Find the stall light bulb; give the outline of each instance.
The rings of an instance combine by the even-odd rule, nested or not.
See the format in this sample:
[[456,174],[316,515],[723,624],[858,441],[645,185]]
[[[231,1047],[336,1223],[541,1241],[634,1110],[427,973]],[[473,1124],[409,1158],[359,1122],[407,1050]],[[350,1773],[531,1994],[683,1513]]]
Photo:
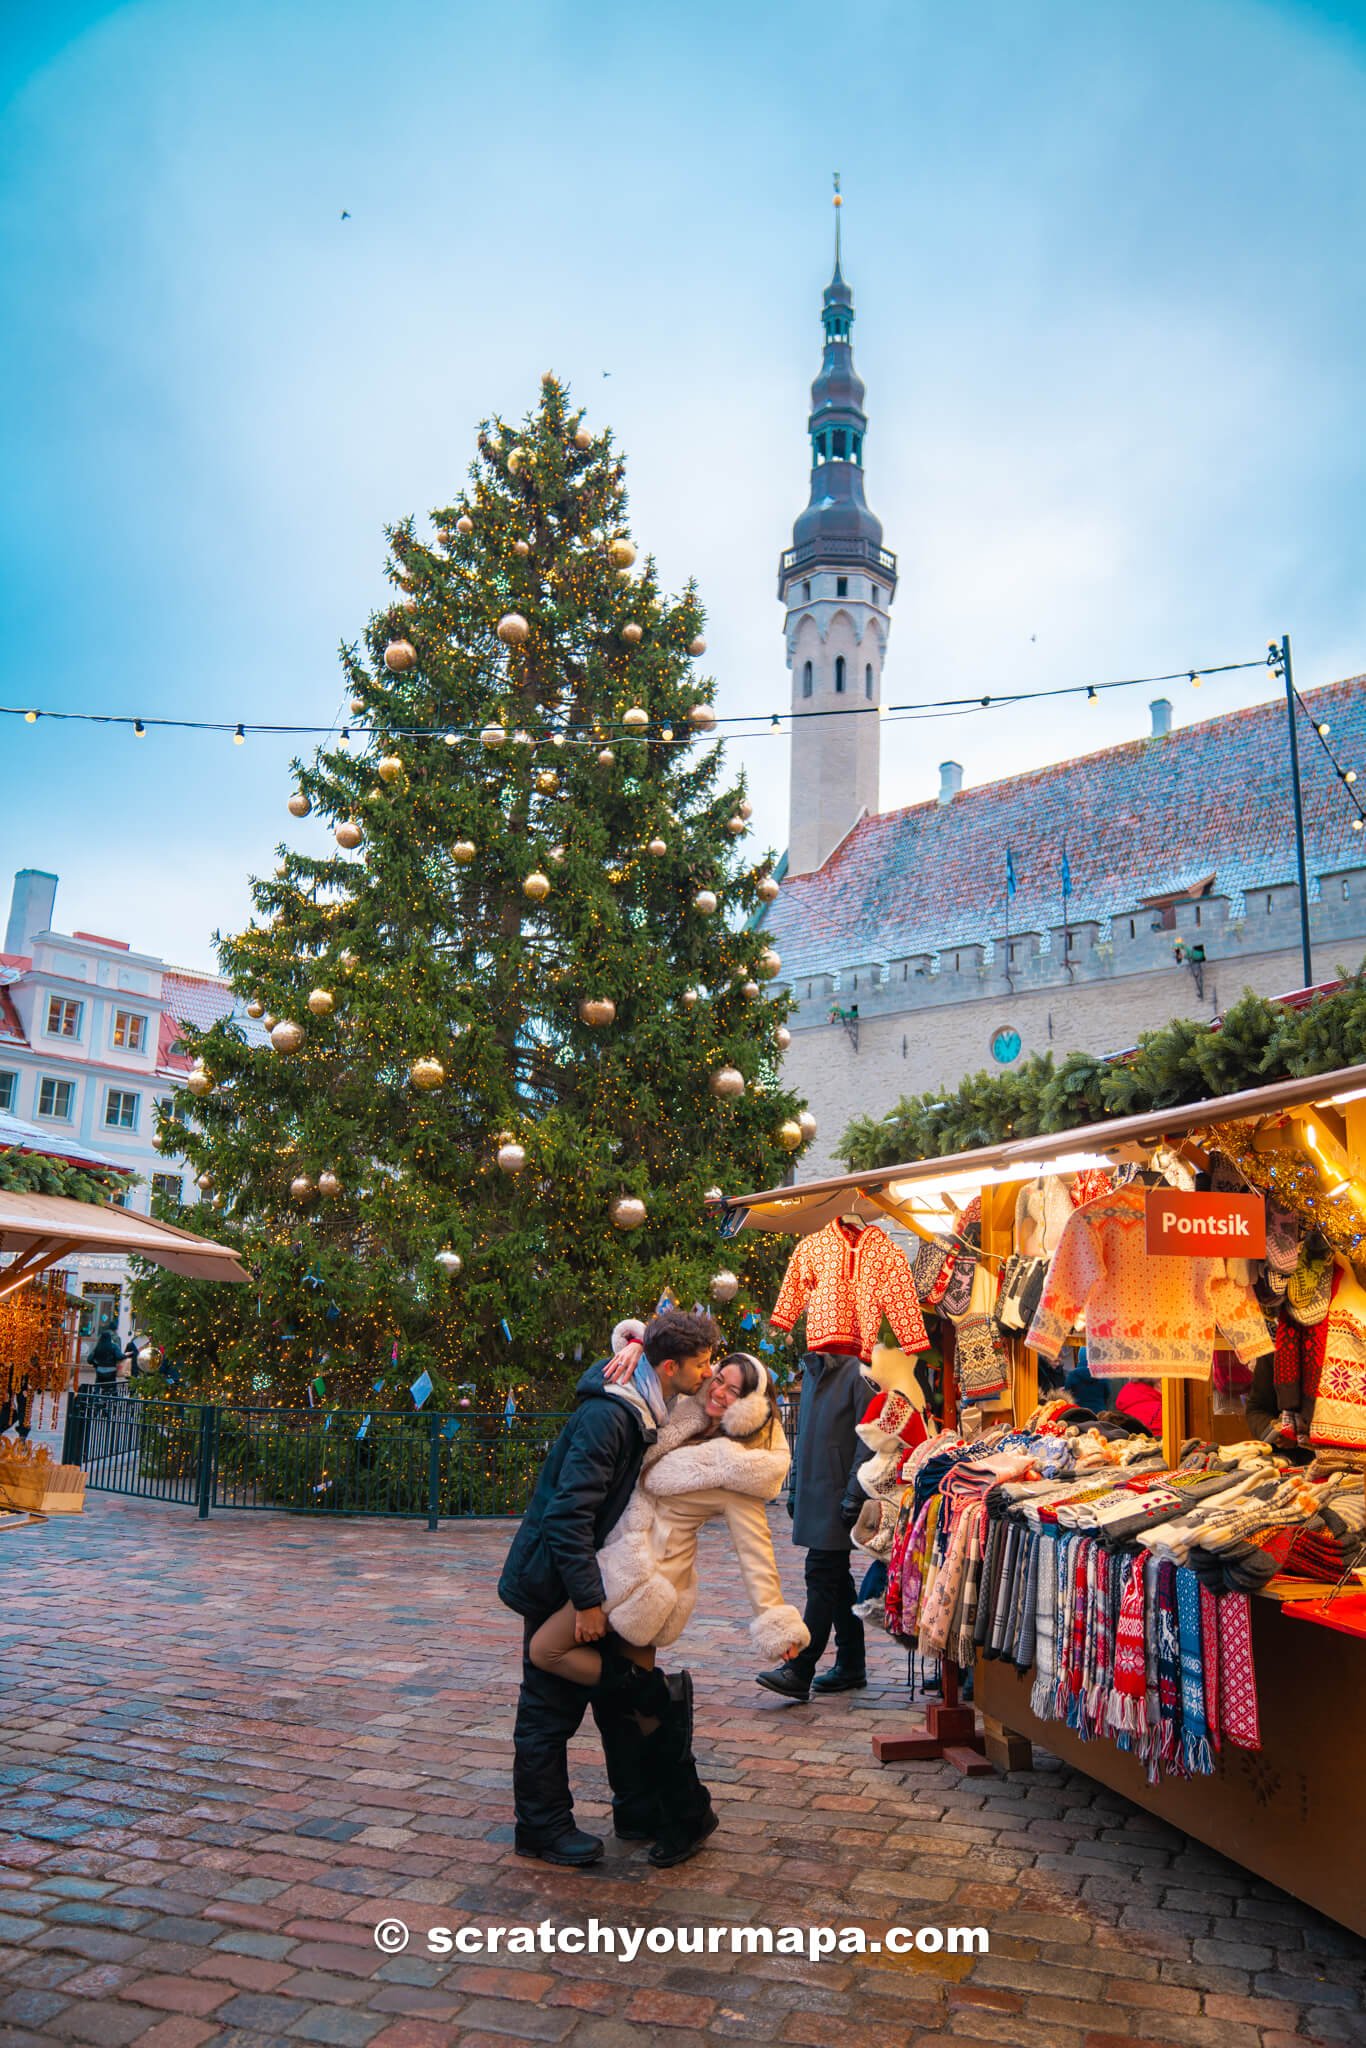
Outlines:
[[136,719],[133,726],[134,736],[140,738],[145,737],[146,733],[145,725],[141,719]]
[[35,710],[30,709],[24,713],[25,722],[32,724],[36,723],[40,714]]
[[239,723],[236,727],[233,737],[233,743],[236,745],[242,745],[245,741],[245,733],[243,724]]

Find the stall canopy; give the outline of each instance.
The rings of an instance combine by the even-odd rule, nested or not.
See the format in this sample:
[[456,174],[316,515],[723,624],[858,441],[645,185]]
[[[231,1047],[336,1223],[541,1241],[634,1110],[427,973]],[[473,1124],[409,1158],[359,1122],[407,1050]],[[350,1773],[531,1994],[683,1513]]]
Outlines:
[[1213,1123],[1256,1121],[1310,1105],[1340,1107],[1366,1098],[1366,1064],[1276,1083],[1260,1088],[930,1160],[915,1161],[726,1198],[722,1217],[731,1233],[746,1228],[806,1235],[842,1214],[871,1223],[886,1215],[888,1206],[912,1198],[917,1189],[960,1182],[967,1187],[1028,1180],[1038,1173],[1069,1173],[1124,1157],[1128,1147],[1147,1147],[1192,1133]]
[[187,1278],[246,1282],[249,1276],[232,1249],[167,1223],[105,1205],[27,1193],[0,1191],[0,1253],[9,1257],[0,1271],[0,1296],[5,1296],[72,1253],[133,1255]]

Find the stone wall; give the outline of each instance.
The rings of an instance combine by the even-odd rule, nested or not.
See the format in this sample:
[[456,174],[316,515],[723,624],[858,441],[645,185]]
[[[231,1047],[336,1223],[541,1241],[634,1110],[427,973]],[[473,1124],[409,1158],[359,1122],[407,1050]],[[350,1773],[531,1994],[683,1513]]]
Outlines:
[[[818,1120],[819,1134],[797,1167],[802,1181],[846,1168],[834,1149],[851,1118],[889,1112],[901,1096],[952,1087],[981,1068],[1009,1071],[992,1058],[992,1037],[1004,1029],[1020,1035],[1020,1059],[1050,1049],[1059,1060],[1074,1049],[1105,1054],[1132,1046],[1140,1034],[1180,1016],[1213,1019],[1249,988],[1269,996],[1302,986],[1297,885],[1266,889],[1235,903],[1216,896],[1178,905],[1173,926],[1154,930],[1163,913],[1149,909],[1067,929],[1002,936],[989,947],[965,946],[888,962],[852,962],[836,976],[798,977],[784,1080],[806,1098]],[[1366,868],[1322,877],[1309,912],[1315,983],[1358,968],[1366,951]],[[1207,955],[1200,976],[1173,958],[1175,946],[1203,946]],[[832,1008],[858,1009],[857,1051],[850,1028],[830,1020]]]

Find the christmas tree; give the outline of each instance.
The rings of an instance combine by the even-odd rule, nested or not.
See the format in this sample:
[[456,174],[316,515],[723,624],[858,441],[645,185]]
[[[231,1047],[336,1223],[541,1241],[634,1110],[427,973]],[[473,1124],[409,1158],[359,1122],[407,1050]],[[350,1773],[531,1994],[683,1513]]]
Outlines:
[[664,1295],[740,1317],[772,1300],[784,1247],[758,1234],[724,1246],[708,1192],[777,1183],[816,1127],[777,1077],[789,999],[771,986],[781,963],[752,923],[778,884],[742,851],[750,805],[724,774],[695,588],[670,598],[628,537],[623,464],[548,375],[538,408],[518,431],[485,422],[465,496],[436,513],[430,540],[407,521],[389,530],[394,603],[371,618],[365,649],[344,647],[353,725],[296,772],[290,813],[329,820],[337,846],[318,857],[284,849],[274,877],[252,883],[256,914],[244,933],[218,941],[223,967],[270,1039],[251,1045],[227,1022],[185,1037],[197,1064],[165,1127],[164,1145],[187,1156],[208,1198],[192,1221],[240,1247],[256,1285],[212,1290],[157,1273],[142,1284],[141,1314],[187,1375],[225,1398],[291,1403],[321,1370],[330,1401],[404,1389],[426,1370],[441,1402],[473,1383],[480,1407],[512,1388],[523,1403],[559,1401],[623,1313],[650,1313]]

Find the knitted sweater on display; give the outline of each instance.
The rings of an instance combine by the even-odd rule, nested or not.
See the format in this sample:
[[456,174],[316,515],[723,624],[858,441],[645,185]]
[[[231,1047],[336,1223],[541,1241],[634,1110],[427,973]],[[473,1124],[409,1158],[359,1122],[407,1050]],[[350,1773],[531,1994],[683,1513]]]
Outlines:
[[838,1219],[801,1241],[791,1259],[770,1322],[778,1330],[791,1331],[800,1315],[806,1315],[806,1343],[809,1351],[854,1355],[867,1364],[886,1318],[902,1351],[917,1352],[928,1349],[928,1339],[907,1258],[876,1226],[854,1231]]
[[1040,1305],[1026,1339],[1027,1347],[1056,1359],[1084,1310],[1088,1364],[1096,1377],[1210,1377],[1216,1335],[1246,1363],[1275,1348],[1252,1290],[1228,1276],[1223,1260],[1146,1254],[1145,1189],[1130,1186],[1103,1196],[1074,1212],[1050,1267]]
[[1313,1396],[1309,1435],[1312,1444],[1351,1450],[1366,1450],[1366,1292],[1349,1267],[1341,1272],[1326,1320],[1326,1339]]

